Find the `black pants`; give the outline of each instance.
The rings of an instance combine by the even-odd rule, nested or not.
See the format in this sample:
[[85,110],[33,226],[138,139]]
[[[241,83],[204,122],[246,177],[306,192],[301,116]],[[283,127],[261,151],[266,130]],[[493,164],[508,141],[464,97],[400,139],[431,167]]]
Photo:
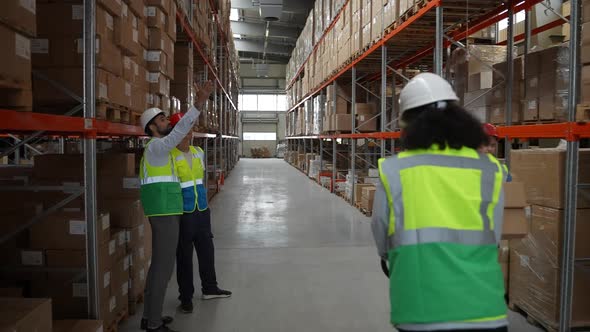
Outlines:
[[204,211],[196,211],[192,213],[186,213],[181,216],[178,246],[177,249],[177,280],[179,288],[179,299],[182,302],[191,302],[194,293],[192,252],[194,247],[197,254],[200,278],[203,294],[217,290],[217,284],[214,259],[214,250],[213,235],[211,231],[210,210]]
[[[501,327],[503,328],[487,329],[469,329],[447,330],[443,330],[423,331],[419,331],[422,332],[506,332],[508,331],[507,327]],[[399,332],[413,332],[409,330],[406,330],[398,329]]]

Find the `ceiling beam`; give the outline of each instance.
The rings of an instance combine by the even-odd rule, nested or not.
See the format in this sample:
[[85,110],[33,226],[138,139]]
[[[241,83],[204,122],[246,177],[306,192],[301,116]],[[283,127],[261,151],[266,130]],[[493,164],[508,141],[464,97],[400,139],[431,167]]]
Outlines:
[[[307,14],[314,5],[315,0],[299,0],[295,1],[287,0],[283,0],[283,11],[285,12],[302,13]],[[231,8],[246,9],[257,9],[259,8],[252,5],[252,0],[231,0]]]
[[[258,42],[246,40],[234,40],[237,52],[238,51],[252,52],[263,53],[264,51],[264,42]],[[279,45],[270,43],[268,43],[266,49],[266,53],[269,54],[290,55],[292,51],[292,47],[283,45]]]
[[[233,33],[248,36],[257,36],[264,37],[266,33],[266,23],[253,23],[233,21],[231,23],[231,28]],[[296,28],[277,26],[270,23],[269,28],[269,37],[273,37],[288,38],[297,39],[300,33],[300,29]]]

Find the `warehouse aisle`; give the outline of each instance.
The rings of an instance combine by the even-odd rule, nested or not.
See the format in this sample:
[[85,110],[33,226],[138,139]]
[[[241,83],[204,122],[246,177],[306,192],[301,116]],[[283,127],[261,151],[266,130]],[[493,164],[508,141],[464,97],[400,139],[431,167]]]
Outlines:
[[[176,317],[172,327],[182,331],[219,332],[336,331],[393,331],[388,323],[387,280],[380,270],[371,235],[369,220],[343,200],[323,189],[282,160],[245,159],[240,161],[228,179],[224,188],[211,204],[216,247],[217,270],[220,286],[234,292],[233,298],[210,301],[195,300],[195,314],[185,315],[177,312],[177,287],[174,275],[169,287],[164,312]],[[140,313],[123,324],[122,331],[137,331]],[[513,331],[536,331],[518,316]],[[194,284],[200,289],[198,281]]]

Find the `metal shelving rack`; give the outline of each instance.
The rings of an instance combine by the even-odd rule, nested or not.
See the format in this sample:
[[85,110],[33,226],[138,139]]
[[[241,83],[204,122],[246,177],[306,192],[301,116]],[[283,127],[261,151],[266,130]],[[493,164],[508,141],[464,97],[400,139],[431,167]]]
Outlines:
[[[571,327],[573,279],[576,220],[577,189],[588,185],[578,183],[578,159],[579,139],[590,137],[590,124],[575,123],[575,113],[579,95],[580,73],[579,53],[581,18],[581,0],[571,0],[571,14],[537,28],[531,29],[529,12],[534,5],[541,4],[547,6],[543,0],[473,1],[457,1],[425,0],[405,21],[399,22],[366,50],[335,71],[330,77],[314,88],[290,108],[288,112],[292,112],[309,99],[323,93],[329,85],[347,84],[351,86],[352,132],[348,134],[293,136],[287,138],[289,151],[311,152],[315,141],[319,141],[319,154],[323,160],[326,154],[333,157],[332,192],[339,174],[336,165],[336,155],[339,147],[347,141],[350,151],[350,168],[353,175],[359,158],[356,150],[359,140],[371,140],[380,144],[379,156],[384,157],[395,153],[395,140],[400,138],[400,132],[395,126],[397,115],[395,102],[386,102],[387,83],[394,85],[408,81],[403,69],[411,67],[444,75],[443,65],[451,45],[467,50],[461,42],[469,36],[508,17],[507,41],[499,44],[508,45],[507,50],[512,50],[515,41],[525,40],[525,52],[529,53],[531,36],[570,21],[570,79],[567,122],[535,125],[512,125],[511,99],[514,67],[512,60],[512,52],[507,52],[507,71],[505,84],[506,94],[506,125],[499,128],[500,136],[505,138],[507,157],[513,139],[561,138],[567,140],[566,175],[565,193],[566,198],[563,257],[561,269],[560,331],[569,331]],[[381,127],[379,132],[359,133],[355,122],[356,116],[355,104],[359,89],[367,90],[366,85],[379,80],[380,86],[380,95],[375,97],[380,106]],[[525,10],[525,33],[515,36],[513,32],[513,14]],[[302,75],[310,55],[287,86],[288,90]],[[342,9],[324,33],[324,37],[339,18]]]
[[[88,284],[88,317],[99,319],[98,274],[97,268],[98,264],[96,236],[97,230],[96,167],[97,139],[106,138],[119,138],[128,139],[138,142],[146,136],[141,127],[96,119],[95,72],[96,0],[83,0],[84,18],[83,40],[84,47],[83,76],[84,92],[78,109],[83,109],[83,117],[12,111],[0,109],[0,133],[27,137],[21,140],[15,139],[16,143],[7,154],[12,153],[35,138],[42,137],[78,138],[82,141],[84,164],[84,185],[78,188],[46,187],[32,186],[18,187],[0,187],[0,191],[25,190],[37,191],[44,190],[67,190],[71,195],[20,226],[19,231],[29,228],[35,223],[81,195],[85,197],[85,209],[87,248],[87,268],[84,274]],[[232,86],[237,87],[237,80],[229,75],[223,66],[216,67],[201,47],[184,13],[179,9],[176,14],[176,18],[196,53],[195,58],[206,67],[206,76],[213,76],[216,87],[214,106],[221,114],[219,122],[220,129],[218,134],[194,132],[193,138],[201,142],[206,152],[227,161],[223,165],[223,173],[230,171],[238,161],[237,152],[237,132],[233,127],[222,124],[237,120],[231,118],[237,111],[237,90],[227,91],[226,87],[231,79],[236,83]],[[217,159],[213,158],[215,162],[212,166],[215,181],[219,181]],[[221,32],[221,25],[217,17],[214,1],[210,0],[216,19],[215,24]],[[0,238],[1,244],[19,232],[15,232]],[[230,53],[226,45],[226,52],[215,56],[224,56]],[[232,66],[232,75],[237,74]],[[62,147],[63,152],[63,139],[59,139]],[[192,1],[189,14],[192,15]],[[221,39],[221,45],[228,39]],[[226,63],[230,61],[229,57],[225,57]]]

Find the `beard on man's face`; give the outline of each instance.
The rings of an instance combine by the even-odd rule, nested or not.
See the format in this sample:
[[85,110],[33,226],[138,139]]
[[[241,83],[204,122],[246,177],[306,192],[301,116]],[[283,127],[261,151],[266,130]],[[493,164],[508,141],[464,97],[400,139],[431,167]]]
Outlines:
[[158,132],[161,136],[165,136],[169,134],[172,130],[172,128],[169,124],[166,128],[162,129],[158,127]]

